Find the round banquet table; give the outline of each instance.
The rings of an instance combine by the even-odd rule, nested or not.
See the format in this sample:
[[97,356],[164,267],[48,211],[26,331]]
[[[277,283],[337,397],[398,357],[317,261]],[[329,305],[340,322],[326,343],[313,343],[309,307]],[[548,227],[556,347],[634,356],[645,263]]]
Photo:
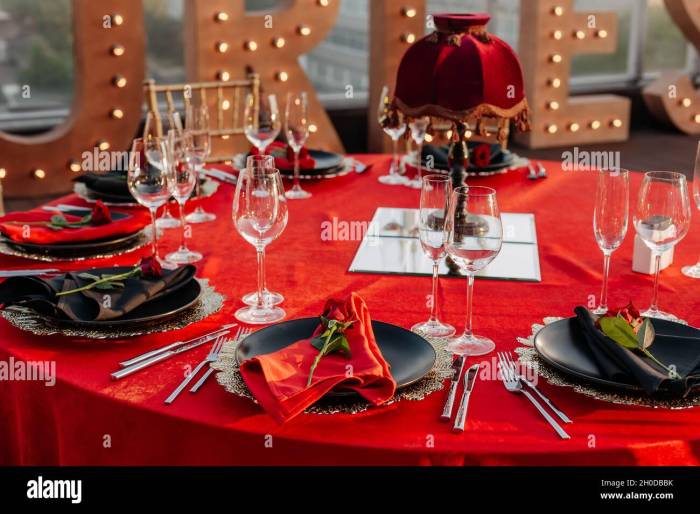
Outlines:
[[[191,247],[205,254],[197,272],[227,297],[221,312],[179,331],[114,341],[79,340],[61,336],[41,337],[16,329],[0,318],[0,360],[56,361],[56,385],[27,381],[0,382],[0,464],[51,465],[308,465],[312,464],[457,465],[685,465],[700,464],[700,409],[668,410],[610,404],[540,381],[542,390],[575,421],[565,427],[573,439],[562,442],[524,397],[508,393],[498,380],[479,380],[471,400],[466,432],[456,435],[439,418],[446,390],[435,392],[422,401],[403,401],[357,414],[303,414],[280,427],[252,401],[229,394],[212,379],[195,395],[185,392],[169,407],[163,401],[189,369],[206,355],[208,344],[114,383],[109,376],[119,361],[175,340],[193,337],[232,321],[242,294],[254,289],[255,250],[237,234],[230,220],[234,186],[222,184],[217,194],[205,200],[205,208],[217,214],[216,222],[194,226]],[[376,179],[388,169],[388,156],[366,154],[357,158],[374,166],[364,173],[304,184],[315,195],[310,200],[289,202],[289,224],[281,237],[268,248],[267,271],[268,286],[283,293],[288,319],[317,315],[328,297],[356,291],[366,300],[373,318],[407,327],[427,318],[426,300],[431,278],[348,273],[359,240],[323,240],[321,230],[323,221],[369,221],[378,206],[417,208],[418,190],[382,185]],[[595,173],[561,171],[559,163],[545,163],[549,177],[531,182],[523,170],[470,181],[496,187],[502,212],[535,213],[543,281],[539,283],[476,280],[474,330],[495,339],[499,350],[511,350],[546,316],[571,316],[573,308],[599,293],[602,276],[602,255],[595,242],[592,227]],[[700,254],[700,229],[696,220],[687,238],[676,248],[674,265],[661,273],[660,304],[695,326],[700,325],[699,282],[682,276],[680,266],[695,262]],[[610,286],[610,305],[624,305],[631,299],[643,309],[651,299],[652,277],[631,272],[634,229],[613,256]],[[465,312],[465,278],[441,278],[442,317],[461,329]],[[0,269],[46,267],[46,263],[32,263],[2,255]],[[132,264],[149,251],[145,249],[109,260],[110,264]],[[166,251],[178,244],[178,232],[169,230],[162,243]],[[631,199],[635,199],[642,176],[636,173],[631,178]],[[105,262],[89,261],[66,264],[66,269],[77,269]],[[470,359],[468,363],[493,359],[493,355]],[[76,197],[64,197],[57,202],[80,202]]]

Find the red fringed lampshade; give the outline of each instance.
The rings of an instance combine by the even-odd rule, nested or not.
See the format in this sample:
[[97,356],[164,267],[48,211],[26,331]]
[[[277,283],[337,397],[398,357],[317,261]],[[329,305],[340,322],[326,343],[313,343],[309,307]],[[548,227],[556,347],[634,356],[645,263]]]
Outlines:
[[520,130],[528,130],[528,106],[525,96],[522,69],[517,56],[509,45],[485,30],[490,17],[487,13],[472,14],[439,14],[434,16],[437,31],[423,38],[410,47],[403,56],[398,70],[394,103],[397,108],[407,116],[415,117],[424,115],[478,125],[483,118],[494,118],[500,121],[499,140],[503,143],[508,134],[507,124],[513,119]]

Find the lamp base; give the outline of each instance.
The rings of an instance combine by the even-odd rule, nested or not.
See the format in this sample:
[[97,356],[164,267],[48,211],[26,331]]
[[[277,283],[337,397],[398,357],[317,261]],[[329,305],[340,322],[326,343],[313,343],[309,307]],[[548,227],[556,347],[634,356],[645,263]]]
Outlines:
[[464,138],[467,128],[465,124],[461,122],[456,122],[455,126],[456,140],[454,137],[450,148],[448,158],[448,162],[450,170],[450,174],[453,189],[466,185],[467,172],[469,159],[469,152],[467,144]]

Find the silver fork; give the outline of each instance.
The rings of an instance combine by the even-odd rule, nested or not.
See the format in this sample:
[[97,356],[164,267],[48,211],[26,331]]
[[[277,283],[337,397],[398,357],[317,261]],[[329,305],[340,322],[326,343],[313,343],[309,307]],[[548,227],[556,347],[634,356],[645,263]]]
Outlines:
[[516,393],[522,393],[533,403],[540,413],[549,423],[555,430],[562,439],[570,439],[570,437],[557,422],[527,390],[523,388],[521,381],[515,374],[508,364],[504,356],[500,352],[498,353],[500,374],[505,387],[509,392]]
[[189,383],[199,372],[205,365],[216,360],[221,349],[225,341],[227,341],[223,336],[219,336],[215,341],[207,357],[194,368],[168,397],[165,401],[166,404],[171,404]]
[[523,383],[528,386],[528,388],[535,392],[543,402],[548,405],[553,412],[565,423],[572,423],[572,420],[563,412],[554,406],[554,404],[537,388],[535,384],[526,379],[520,374],[517,371],[517,366],[510,353],[511,352],[502,352],[510,368]]
[[[196,393],[199,389],[206,381],[211,374],[213,373],[214,369],[210,366],[208,370],[207,370],[197,382],[189,391],[191,393]],[[233,340],[236,345],[244,338],[252,333],[252,329],[248,328],[242,328],[238,330],[238,332]]]

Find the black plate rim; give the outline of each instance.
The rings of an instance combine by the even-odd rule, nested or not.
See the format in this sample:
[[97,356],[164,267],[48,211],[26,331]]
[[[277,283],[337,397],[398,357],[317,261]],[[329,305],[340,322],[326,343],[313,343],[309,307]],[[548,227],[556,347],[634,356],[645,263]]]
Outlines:
[[138,237],[144,230],[140,229],[135,232],[121,236],[115,239],[101,239],[77,243],[66,243],[44,244],[20,242],[14,241],[3,234],[0,234],[0,238],[3,243],[29,250],[65,250],[102,249],[103,246],[110,246],[114,244],[126,243]]

